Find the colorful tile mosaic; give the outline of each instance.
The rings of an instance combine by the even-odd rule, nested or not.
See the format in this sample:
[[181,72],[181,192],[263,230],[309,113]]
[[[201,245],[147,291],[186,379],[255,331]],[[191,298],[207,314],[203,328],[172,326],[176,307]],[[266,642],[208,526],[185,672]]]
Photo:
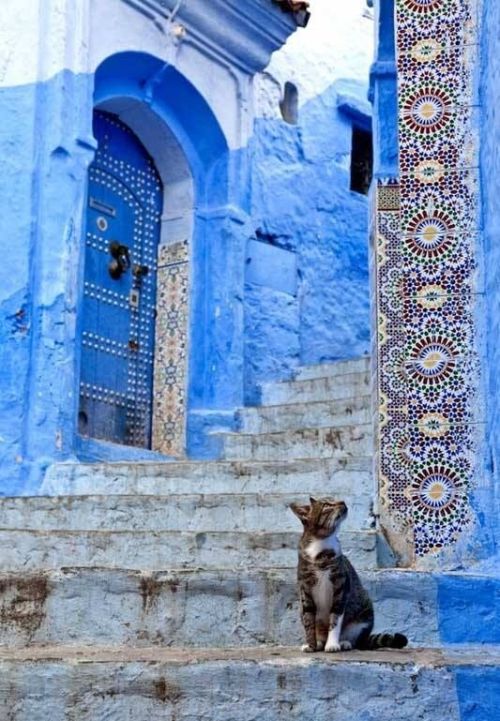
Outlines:
[[187,360],[189,274],[188,241],[183,241],[168,245],[160,245],[158,252],[158,278],[155,362],[154,371],[153,418],[153,449],[170,456],[184,457],[185,451]]
[[408,561],[440,552],[455,543],[472,519],[469,497],[474,471],[474,402],[480,369],[475,348],[474,317],[476,258],[475,248],[478,229],[478,172],[474,130],[477,11],[476,3],[471,0],[396,0],[400,178],[378,182],[376,220],[376,294],[378,339],[377,366],[379,418],[378,423],[378,465],[382,521]]

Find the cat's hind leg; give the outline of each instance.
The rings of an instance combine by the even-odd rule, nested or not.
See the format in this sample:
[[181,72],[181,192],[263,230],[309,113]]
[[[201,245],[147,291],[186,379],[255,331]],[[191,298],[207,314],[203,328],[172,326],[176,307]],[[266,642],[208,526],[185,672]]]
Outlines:
[[342,628],[340,639],[340,643],[342,650],[349,650],[357,647],[359,642],[370,634],[372,628],[372,624],[365,622],[351,622]]

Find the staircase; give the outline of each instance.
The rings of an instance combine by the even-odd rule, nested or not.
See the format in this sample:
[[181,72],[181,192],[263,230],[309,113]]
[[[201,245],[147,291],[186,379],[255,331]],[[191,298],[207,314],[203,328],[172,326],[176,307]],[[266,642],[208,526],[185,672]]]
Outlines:
[[[61,464],[48,470],[42,496],[0,499],[0,542],[4,550],[0,587],[0,718],[12,721],[161,720],[273,721],[286,718],[304,721],[418,719],[483,719],[464,715],[459,683],[488,689],[488,673],[494,685],[499,656],[494,647],[441,648],[437,578],[430,574],[379,568],[379,558],[384,552],[373,515],[372,444],[368,360],[304,367],[293,381],[263,385],[261,407],[241,409],[238,414],[239,432],[220,434],[224,449],[221,461],[117,464]],[[343,549],[360,571],[375,603],[378,630],[395,629],[408,633],[414,650],[302,655],[298,649],[302,640],[295,582],[299,523],[288,508],[289,502],[306,500],[309,495],[332,495],[346,499],[350,512],[341,534]]]

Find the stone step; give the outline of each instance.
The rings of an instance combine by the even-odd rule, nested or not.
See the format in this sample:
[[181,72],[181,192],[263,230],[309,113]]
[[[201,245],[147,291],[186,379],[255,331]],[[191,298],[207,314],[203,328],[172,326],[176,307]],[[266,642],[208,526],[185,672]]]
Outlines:
[[355,398],[369,394],[371,386],[369,372],[356,372],[338,376],[314,378],[310,379],[263,383],[261,387],[261,404],[265,406],[298,403]]
[[[150,531],[61,531],[0,530],[0,547],[10,551],[2,555],[2,571],[13,571],[21,569],[28,571],[55,570],[65,566],[124,568],[143,570],[156,570],[176,567],[259,568],[286,567],[296,568],[297,562],[297,550],[300,534],[291,532],[271,533]],[[342,544],[343,550],[356,565],[357,569],[373,569],[377,567],[377,537],[375,531],[353,532],[346,531],[343,535]]]
[[370,356],[363,356],[363,357],[324,363],[300,366],[295,375],[295,380],[306,380],[329,377],[336,377],[353,373],[361,373],[370,371]]
[[270,493],[283,491],[308,494],[321,489],[323,495],[335,495],[347,496],[355,485],[372,490],[372,459],[368,457],[356,457],[341,456],[333,458],[293,460],[273,462],[240,462],[224,461],[188,462],[80,463],[65,463],[55,464],[48,469],[41,490],[42,495],[133,494],[145,494],[162,495],[186,493]]
[[[250,646],[266,643],[298,646],[304,638],[299,616],[295,569],[177,569],[155,572],[114,569],[68,567],[57,571],[0,573],[0,646],[60,643],[190,646]],[[438,583],[430,574],[393,571],[364,571],[360,575],[375,604],[376,630],[403,631],[414,645],[439,645]],[[489,642],[487,637],[478,640]]]
[[354,398],[304,403],[295,403],[287,405],[249,407],[241,409],[237,412],[237,418],[239,429],[244,433],[270,433],[308,428],[318,428],[343,426],[351,424],[357,426],[370,423],[372,419],[371,406],[371,399],[369,395]]
[[330,721],[335,718],[350,721],[492,721],[498,710],[498,677],[500,662],[498,649],[469,647],[460,649],[413,649],[305,655],[292,648],[189,649],[171,648],[88,647],[78,646],[0,650],[0,702],[6,710],[8,721],[102,721],[134,720],[141,721],[254,721],[258,719],[265,721]]
[[223,457],[227,460],[258,460],[262,461],[311,458],[327,458],[339,456],[366,456],[373,453],[373,436],[371,423],[359,426],[353,426],[314,428],[259,434],[229,433],[217,433],[223,440]]
[[[194,532],[221,531],[268,532],[289,531],[296,532],[301,524],[288,507],[292,501],[303,502],[308,500],[303,494],[216,494],[194,495],[182,494],[165,496],[140,495],[24,497],[0,498],[0,529],[59,530],[97,530],[190,531]],[[352,489],[348,502],[349,514],[342,527],[346,530],[367,530],[372,527],[371,500],[366,494],[357,496],[359,489]]]

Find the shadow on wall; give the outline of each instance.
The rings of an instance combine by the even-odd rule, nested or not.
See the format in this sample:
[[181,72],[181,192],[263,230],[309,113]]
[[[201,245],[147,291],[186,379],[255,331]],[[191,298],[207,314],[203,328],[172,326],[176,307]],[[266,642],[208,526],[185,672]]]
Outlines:
[[353,136],[361,134],[365,140],[371,130],[370,107],[366,99],[366,86],[340,80],[300,109],[296,124],[290,123],[288,102],[286,120],[260,118],[256,120],[254,134],[250,148],[253,172],[252,219],[255,224],[255,234],[247,249],[245,297],[245,366],[246,402],[256,402],[257,383],[263,379],[290,377],[297,365],[357,357],[370,351],[368,246],[368,203],[366,195],[351,190],[351,161]]

